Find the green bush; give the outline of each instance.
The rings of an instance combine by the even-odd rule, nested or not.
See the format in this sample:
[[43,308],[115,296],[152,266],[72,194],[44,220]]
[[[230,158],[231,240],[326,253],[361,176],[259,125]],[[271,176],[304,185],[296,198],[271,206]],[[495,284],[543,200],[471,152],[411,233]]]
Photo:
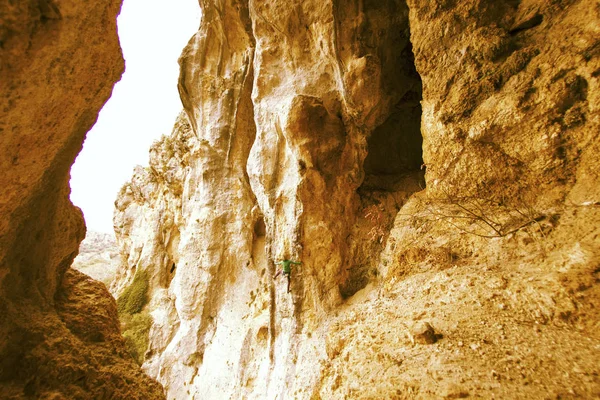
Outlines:
[[151,316],[146,311],[132,315],[126,322],[124,320],[124,326],[123,335],[127,349],[136,362],[140,365],[144,362],[144,356],[149,344],[149,331],[153,321]]
[[127,314],[134,314],[139,313],[148,302],[149,279],[146,271],[138,270],[131,285],[124,290],[117,300],[118,311],[120,315]]

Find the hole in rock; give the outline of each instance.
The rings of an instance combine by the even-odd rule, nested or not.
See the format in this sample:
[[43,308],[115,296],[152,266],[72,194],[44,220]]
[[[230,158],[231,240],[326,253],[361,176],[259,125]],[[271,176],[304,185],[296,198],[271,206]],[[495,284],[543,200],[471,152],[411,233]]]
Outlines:
[[259,220],[255,222],[254,229],[254,233],[257,238],[266,236],[266,228],[264,220],[264,218],[259,218]]
[[422,80],[416,69],[409,28],[408,12],[404,1],[386,3],[390,6],[389,15],[397,14],[398,18],[394,24],[397,29],[387,35],[391,48],[381,51],[378,57],[382,62],[382,77],[384,94],[395,100],[386,117],[373,131],[367,141],[368,153],[363,165],[365,178],[358,192],[361,197],[363,205],[362,214],[359,218],[360,235],[369,245],[358,246],[353,258],[352,267],[347,270],[347,278],[339,288],[341,295],[345,298],[352,296],[367,285],[378,274],[375,252],[380,251],[382,247],[403,199],[407,199],[413,193],[425,188],[422,149],[421,120]]
[[266,343],[267,339],[268,339],[269,335],[268,327],[264,326],[263,326],[258,330],[257,335],[257,340],[262,343]]
[[412,50],[412,46],[409,41],[402,53],[402,57],[398,61],[401,65],[397,68],[404,73],[396,88],[399,99],[386,120],[374,130],[368,140],[368,154],[364,162],[365,180],[361,189],[368,190],[396,191],[405,189],[407,185],[406,178],[413,180],[421,176],[422,156],[422,137],[420,127],[422,110],[421,106],[422,94],[422,84],[420,76],[416,70]]
[[254,235],[252,256],[253,262],[255,266],[258,270],[264,271],[268,269],[268,264],[266,254],[266,227],[265,222],[263,217],[261,217],[254,223]]
[[167,263],[167,270],[165,274],[162,274],[161,281],[160,283],[161,287],[167,288],[170,286],[171,282],[175,276],[177,271],[177,265],[175,261],[168,260]]
[[177,267],[179,262],[180,256],[178,249],[180,240],[180,235],[178,230],[174,229],[165,238],[164,248],[165,254],[164,264],[165,266],[164,271],[160,275],[160,283],[161,287],[167,288],[170,286],[171,282],[177,273]]

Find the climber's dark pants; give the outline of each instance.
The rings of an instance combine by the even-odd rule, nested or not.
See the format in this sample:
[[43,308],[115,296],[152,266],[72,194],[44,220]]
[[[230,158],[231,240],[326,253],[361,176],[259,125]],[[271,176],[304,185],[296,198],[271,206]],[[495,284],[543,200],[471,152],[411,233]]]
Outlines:
[[288,294],[290,291],[290,289],[291,273],[292,272],[283,272],[284,275],[287,276],[287,283],[288,281],[287,290]]
[[289,294],[290,290],[291,272],[286,272],[280,269],[274,277],[275,280],[279,275],[283,273],[283,275],[287,277],[288,284],[287,287],[287,291]]

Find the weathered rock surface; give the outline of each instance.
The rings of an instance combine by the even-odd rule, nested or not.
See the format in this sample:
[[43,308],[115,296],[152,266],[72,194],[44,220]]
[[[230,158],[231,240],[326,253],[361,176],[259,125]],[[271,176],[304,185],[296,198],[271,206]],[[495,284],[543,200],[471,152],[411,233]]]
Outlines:
[[[597,326],[600,203],[598,158],[599,146],[600,9],[591,1],[376,1],[339,1],[265,2],[238,0],[204,0],[201,27],[181,55],[180,87],[184,110],[171,135],[152,147],[149,168],[140,168],[118,196],[114,223],[124,262],[111,289],[123,301],[131,298],[131,287],[147,287],[148,301],[142,310],[152,316],[143,368],[165,386],[169,398],[456,398],[468,396],[509,398],[594,397],[600,393],[599,369],[600,343]],[[276,261],[286,258],[303,261],[292,272],[292,294],[286,293],[284,282],[273,281]],[[435,327],[435,343],[420,346],[409,329],[425,322]]]
[[85,228],[81,212],[69,202],[69,170],[82,144],[84,138],[123,70],[123,62],[116,32],[116,17],[120,8],[120,1],[105,0],[83,5],[73,0],[25,0],[16,2],[3,0],[0,4],[0,108],[0,216],[0,369],[0,397],[5,398],[162,398],[160,386],[139,372],[131,358],[126,354],[119,331],[114,302],[102,286],[68,269],[85,234]]
[[[591,1],[437,2],[266,2],[229,0],[204,1],[201,27],[181,56],[180,92],[185,109],[172,134],[151,148],[149,168],[139,170],[119,194],[114,224],[125,262],[112,288],[118,297],[142,272],[147,276],[150,300],[145,309],[154,318],[143,368],[164,385],[170,398],[417,398],[587,396],[600,393],[596,361],[600,353],[595,303],[598,299],[598,159],[599,9]],[[292,294],[286,294],[284,281],[274,281],[275,261],[287,258],[303,261],[292,272]],[[436,326],[429,346],[416,345],[411,327],[425,324]]]

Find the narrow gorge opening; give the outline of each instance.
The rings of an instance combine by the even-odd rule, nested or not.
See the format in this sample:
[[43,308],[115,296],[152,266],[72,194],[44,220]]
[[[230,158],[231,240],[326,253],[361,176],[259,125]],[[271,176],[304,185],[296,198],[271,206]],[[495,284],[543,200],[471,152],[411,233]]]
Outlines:
[[[121,261],[115,237],[128,228],[121,223],[113,226],[115,203],[121,188],[139,171],[148,171],[149,158],[149,149],[153,142],[170,133],[182,106],[177,87],[179,72],[178,57],[189,39],[197,30],[200,19],[200,10],[196,0],[184,0],[173,4],[157,1],[124,0],[117,18],[118,36],[126,67],[121,79],[115,85],[110,98],[100,111],[97,122],[87,134],[83,147],[71,169],[71,201],[83,211],[87,230],[86,238],[80,247],[80,253],[72,265],[75,269],[104,282],[108,288]],[[175,272],[170,261],[161,275],[161,284],[168,285]],[[139,200],[139,193],[134,189],[123,188],[123,201]],[[163,245],[174,247],[166,241]]]
[[[167,211],[174,197],[168,191],[146,190],[147,185],[154,185],[154,190],[167,179],[175,188],[177,163],[161,163],[169,155],[175,160],[175,150],[186,146],[173,133],[176,127],[182,131],[188,127],[179,116],[183,108],[177,87],[179,72],[178,58],[189,40],[198,30],[201,11],[197,1],[191,0],[169,3],[162,1],[123,0],[117,22],[119,42],[126,68],[99,114],[97,122],[87,134],[84,146],[71,169],[71,201],[83,211],[88,232],[71,267],[91,277],[102,281],[116,300],[120,329],[127,351],[139,365],[143,364],[150,350],[150,329],[154,321],[148,306],[153,290],[167,290],[180,270],[180,234],[177,223]],[[151,218],[138,218],[144,207],[157,210]]]

